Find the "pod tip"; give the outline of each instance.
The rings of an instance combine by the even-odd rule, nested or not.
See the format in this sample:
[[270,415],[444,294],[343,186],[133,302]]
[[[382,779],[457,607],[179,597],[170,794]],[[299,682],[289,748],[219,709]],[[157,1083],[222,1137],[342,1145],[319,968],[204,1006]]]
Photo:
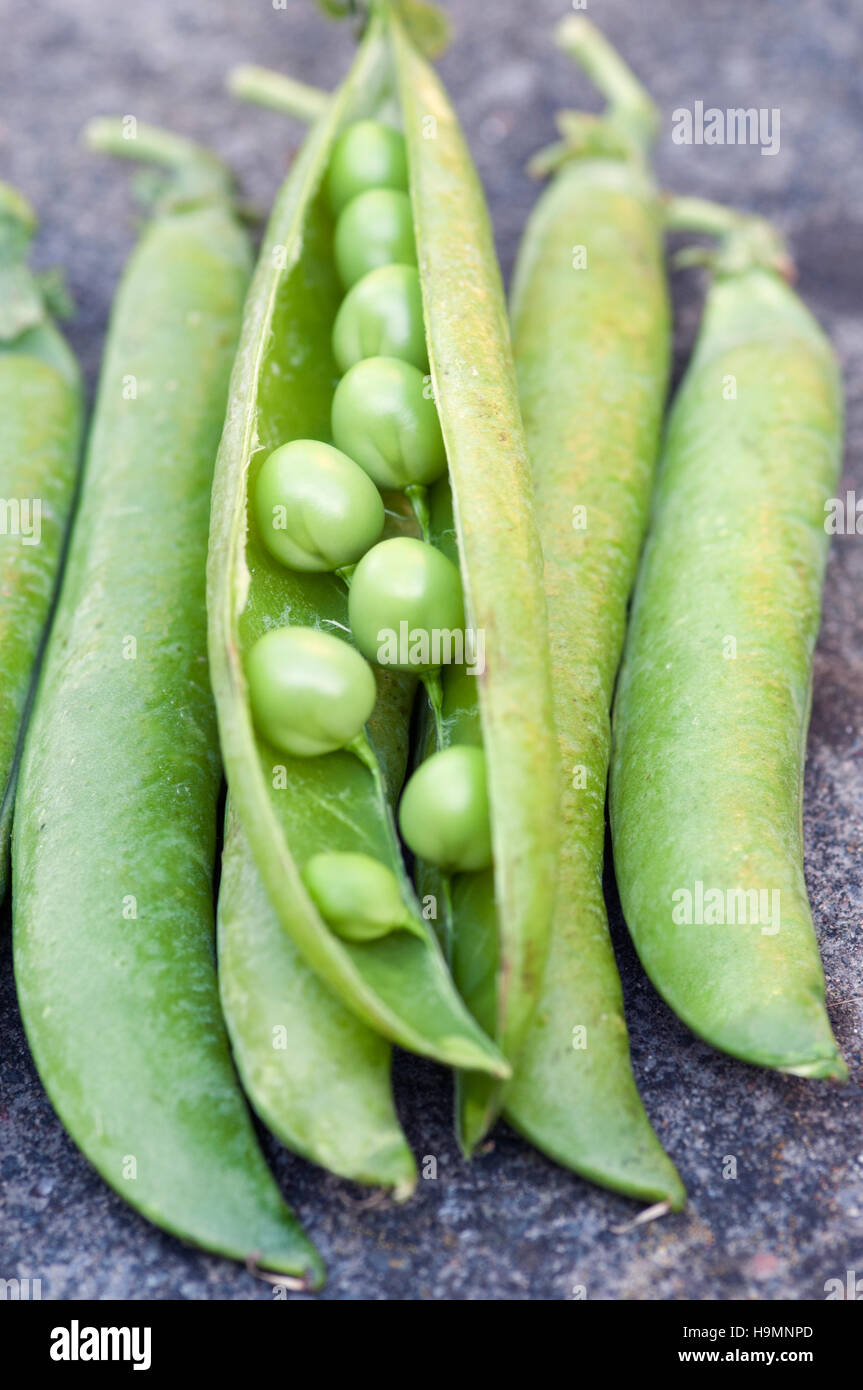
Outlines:
[[417,1176],[415,1172],[408,1178],[406,1178],[395,1185],[392,1189],[391,1194],[393,1202],[397,1205],[402,1205],[412,1198],[416,1190],[417,1184]]
[[310,1259],[303,1270],[297,1273],[264,1268],[259,1262],[264,1257],[259,1249],[249,1253],[245,1261],[248,1272],[257,1278],[275,1287],[280,1287],[292,1292],[305,1292],[319,1290],[326,1281],[325,1267],[319,1258]]
[[832,1056],[825,1058],[819,1058],[807,1063],[782,1067],[779,1069],[787,1074],[807,1079],[826,1080],[842,1084],[849,1080],[849,1069],[841,1055],[837,1052]]
[[579,48],[591,38],[597,31],[596,27],[586,15],[571,14],[565,17],[559,22],[554,31],[554,40],[557,46],[567,52]]

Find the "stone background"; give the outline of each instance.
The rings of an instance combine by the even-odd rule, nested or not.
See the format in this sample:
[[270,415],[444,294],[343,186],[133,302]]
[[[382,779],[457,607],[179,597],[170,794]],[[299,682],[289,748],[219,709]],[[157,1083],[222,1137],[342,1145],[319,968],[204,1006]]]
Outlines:
[[[831,1012],[854,1078],[844,1090],[764,1073],[717,1054],[689,1034],[659,1000],[637,966],[609,884],[613,928],[626,997],[635,1068],[649,1112],[691,1191],[687,1212],[622,1236],[613,1231],[637,1209],[558,1168],[501,1126],[490,1151],[470,1167],[459,1158],[450,1130],[450,1080],[432,1064],[401,1056],[397,1063],[399,1102],[416,1153],[438,1155],[439,1173],[405,1210],[370,1206],[363,1194],[271,1144],[275,1169],[331,1269],[326,1299],[566,1299],[582,1283],[592,1299],[807,1299],[823,1297],[824,1280],[863,1268],[863,1140],[860,1095],[860,981],[863,653],[863,538],[845,537],[832,548],[818,655],[806,791],[807,874],[824,956]],[[93,386],[112,293],[134,237],[135,213],[127,170],[83,151],[78,132],[92,114],[134,114],[211,142],[234,165],[249,199],[267,208],[302,133],[281,117],[233,104],[222,89],[225,72],[240,60],[267,63],[323,85],[335,85],[350,59],[351,34],[318,16],[309,0],[289,0],[281,11],[268,0],[157,0],[119,7],[110,0],[0,0],[0,174],[31,196],[43,219],[37,259],[66,267],[79,308],[70,332]],[[863,492],[863,325],[861,321],[863,183],[859,176],[863,101],[853,0],[592,0],[588,10],[652,89],[664,117],[657,164],[667,187],[737,202],[774,218],[791,240],[805,297],[834,337],[848,381],[848,483]],[[270,1298],[270,1289],[227,1261],[190,1250],[150,1226],[104,1186],[67,1138],[42,1092],[22,1038],[5,929],[0,935],[0,1277],[41,1277],[46,1298]],[[452,0],[457,40],[441,66],[486,183],[506,276],[535,190],[522,171],[529,154],[553,137],[553,113],[559,106],[597,106],[596,95],[549,40],[566,0],[498,0],[493,6]],[[755,148],[674,146],[671,112],[700,98],[708,105],[781,107],[781,153],[763,158]],[[689,271],[676,279],[679,367],[693,338],[703,293],[702,277]],[[738,1181],[720,1178],[727,1153],[738,1158]]]

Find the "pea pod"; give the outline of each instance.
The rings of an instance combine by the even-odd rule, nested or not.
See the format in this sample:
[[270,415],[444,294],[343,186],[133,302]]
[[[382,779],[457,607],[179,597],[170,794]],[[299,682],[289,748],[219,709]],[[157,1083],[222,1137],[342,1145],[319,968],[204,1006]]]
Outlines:
[[645,1200],[682,1205],[686,1194],[650,1126],[632,1074],[622,995],[609,934],[602,886],[611,702],[624,636],[627,606],[646,523],[669,370],[670,318],[663,250],[664,211],[647,164],[657,118],[651,100],[597,30],[582,16],[562,24],[557,41],[578,59],[611,99],[604,117],[562,116],[562,141],[538,160],[555,177],[531,216],[518,256],[510,306],[520,397],[532,459],[537,511],[544,549],[565,831],[557,868],[557,899],[549,960],[537,1015],[504,1102],[505,1117],[539,1147],[592,1180]]
[[0,904],[5,894],[18,753],[40,647],[46,627],[74,493],[83,411],[82,386],[77,362],[52,320],[45,288],[26,265],[27,249],[37,222],[31,208],[15,190],[0,182],[0,486],[0,650],[3,654],[0,687]]
[[13,844],[14,952],[19,1001],[33,1055],[49,1096],[71,1135],[105,1179],[150,1220],[199,1245],[316,1283],[323,1277],[320,1260],[284,1203],[263,1159],[234,1073],[220,1012],[213,952],[213,870],[221,767],[205,650],[204,575],[211,475],[249,270],[249,244],[233,213],[229,175],[215,159],[182,139],[146,127],[97,122],[89,134],[97,147],[168,166],[158,206],[125,272],[114,306],[70,557],[23,756]]
[[[524,1027],[541,967],[548,914],[548,866],[554,839],[553,751],[547,732],[548,678],[538,549],[531,521],[526,463],[509,353],[504,309],[484,203],[452,110],[437,79],[411,43],[395,10],[376,4],[352,71],[312,130],[273,212],[249,302],[215,482],[209,572],[210,652],[223,747],[233,801],[271,902],[308,963],[360,1019],[404,1046],[453,1064],[506,1076],[509,1069],[458,998],[428,924],[421,939],[405,931],[360,944],[339,939],[320,918],[302,882],[304,864],[321,849],[371,853],[400,876],[407,905],[419,912],[404,871],[388,805],[370,771],[348,751],[311,759],[287,759],[258,738],[251,716],[243,659],[265,628],[291,623],[337,631],[348,629],[346,593],[337,576],[287,572],[273,565],[248,519],[248,498],[265,453],[293,438],[327,439],[338,372],[331,351],[332,327],[343,293],[333,250],[334,222],[325,182],[336,138],[352,124],[367,118],[403,124],[433,387],[457,502],[462,579],[473,624],[489,630],[489,675],[484,685],[483,728],[493,779],[497,860],[506,904],[505,1000],[513,1029]],[[521,718],[528,701],[541,711],[534,728]],[[391,733],[407,748],[408,720]],[[272,102],[279,84],[269,83],[266,95]],[[508,566],[499,562],[506,535]]]
[[708,1042],[750,1062],[810,1077],[845,1077],[846,1070],[833,1038],[824,1003],[824,982],[804,879],[801,810],[804,758],[821,587],[828,546],[824,503],[835,494],[840,468],[842,400],[838,368],[830,343],[781,274],[788,258],[769,226],[697,202],[679,200],[672,224],[720,233],[722,241],[696,347],[671,413],[648,540],[642,561],[615,705],[611,797],[614,858],[624,913],[647,974],[682,1019]]

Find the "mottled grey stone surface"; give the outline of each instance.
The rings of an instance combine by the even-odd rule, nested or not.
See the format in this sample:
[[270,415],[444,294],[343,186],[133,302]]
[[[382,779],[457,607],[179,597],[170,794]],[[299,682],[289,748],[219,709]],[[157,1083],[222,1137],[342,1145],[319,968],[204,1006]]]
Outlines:
[[[649,1112],[690,1189],[687,1212],[626,1235],[613,1233],[635,1208],[557,1168],[501,1126],[490,1151],[469,1167],[457,1156],[450,1125],[451,1085],[440,1069],[407,1057],[398,1061],[398,1096],[415,1151],[438,1156],[439,1174],[405,1210],[369,1206],[367,1196],[271,1145],[275,1169],[331,1268],[325,1297],[345,1299],[566,1299],[581,1284],[592,1299],[802,1299],[823,1297],[824,1281],[854,1267],[863,1276],[863,1151],[860,1036],[863,815],[863,620],[863,536],[833,545],[818,656],[806,792],[807,873],[823,949],[832,1016],[853,1077],[843,1090],[764,1073],[722,1057],[692,1037],[661,1003],[640,971],[616,909],[612,924],[625,990],[636,1070]],[[133,240],[133,205],[125,170],[82,151],[77,133],[90,115],[119,112],[163,123],[211,142],[236,166],[248,197],[266,208],[301,134],[281,117],[233,105],[221,88],[224,73],[235,61],[260,61],[331,86],[350,60],[351,36],[317,16],[309,0],[292,0],[278,12],[268,0],[156,0],[120,7],[106,0],[0,0],[0,172],[31,195],[43,218],[38,260],[67,267],[80,310],[70,332],[93,383],[113,287]],[[664,114],[658,166],[669,187],[738,202],[773,217],[789,236],[800,268],[800,288],[837,343],[848,375],[848,483],[863,492],[863,325],[860,318],[863,185],[859,173],[863,104],[853,0],[589,0],[590,12],[651,86]],[[186,1249],[132,1212],[90,1170],[55,1119],[28,1058],[15,1003],[7,935],[0,940],[0,1277],[41,1277],[46,1298],[268,1298],[271,1291],[231,1263]],[[527,156],[551,138],[556,107],[598,104],[588,84],[549,44],[550,26],[565,10],[564,0],[498,0],[493,6],[458,0],[450,5],[459,33],[442,67],[488,188],[505,275],[535,191],[522,172]],[[671,112],[700,98],[707,105],[781,107],[781,151],[771,159],[748,148],[677,146],[671,142]],[[676,282],[681,360],[696,328],[703,285],[689,272]],[[739,1177],[722,1181],[723,1156],[737,1156]]]

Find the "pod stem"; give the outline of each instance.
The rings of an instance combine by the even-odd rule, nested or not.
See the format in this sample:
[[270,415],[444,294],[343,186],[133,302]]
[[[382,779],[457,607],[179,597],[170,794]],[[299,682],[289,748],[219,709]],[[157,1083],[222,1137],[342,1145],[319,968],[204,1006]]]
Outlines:
[[356,738],[346,745],[346,751],[351,752],[368,770],[372,776],[376,793],[385,822],[392,835],[394,844],[398,844],[398,834],[391,803],[387,791],[386,781],[379,760],[364,729]]
[[[401,882],[403,890],[406,894],[412,893],[412,886],[401,855],[398,849],[399,841],[398,831],[392,806],[387,790],[386,781],[378,758],[365,730],[356,737],[344,749],[356,756],[371,774],[384,822],[390,834],[396,855],[397,863],[397,875]],[[414,930],[416,923],[412,922],[411,927],[405,929]]]
[[695,246],[685,248],[674,257],[674,264],[679,267],[690,265],[706,265],[720,275],[740,273],[755,268],[772,270],[787,280],[793,280],[795,273],[794,265],[781,234],[764,218],[743,213],[706,199],[686,196],[665,198],[665,220],[668,230],[711,236],[720,243],[714,248]]
[[444,953],[447,965],[452,971],[453,961],[453,932],[454,912],[452,896],[452,880],[450,874],[442,872],[440,878],[444,909]]
[[435,726],[437,748],[439,752],[443,747],[443,724],[442,720],[443,702],[443,690],[440,669],[434,669],[421,677],[433,714]]
[[12,343],[17,338],[43,321],[45,314],[44,296],[38,278],[30,269],[27,262],[30,244],[37,226],[36,214],[27,200],[12,186],[0,180],[0,344]]
[[690,196],[669,196],[665,202],[665,219],[667,228],[673,231],[678,230],[701,233],[719,238],[723,238],[738,228],[743,219],[741,214],[726,206],[702,198]]
[[405,494],[410,502],[416,519],[421,531],[422,537],[427,544],[431,544],[431,529],[430,512],[428,502],[428,489],[422,484],[410,484],[405,489]]
[[323,90],[263,67],[252,65],[240,65],[229,73],[227,81],[228,90],[236,98],[271,109],[293,117],[305,124],[313,124],[328,107],[331,99],[329,94]]
[[0,227],[7,223],[24,237],[26,244],[37,229],[37,218],[34,209],[25,197],[13,186],[0,180]]
[[84,137],[89,148],[121,158],[159,167],[172,176],[167,184],[158,189],[158,202],[167,202],[170,206],[229,200],[232,192],[232,178],[226,166],[210,151],[183,136],[139,121],[132,117],[94,119],[85,126]]
[[379,761],[373,749],[367,734],[364,730],[346,745],[346,750],[355,755],[371,773],[378,793],[384,805],[389,806],[384,778]]
[[597,27],[585,15],[570,15],[560,23],[555,33],[556,44],[578,63],[605,97],[608,104],[605,120],[626,135],[644,154],[652,144],[658,131],[658,114],[653,100],[632,71]]

